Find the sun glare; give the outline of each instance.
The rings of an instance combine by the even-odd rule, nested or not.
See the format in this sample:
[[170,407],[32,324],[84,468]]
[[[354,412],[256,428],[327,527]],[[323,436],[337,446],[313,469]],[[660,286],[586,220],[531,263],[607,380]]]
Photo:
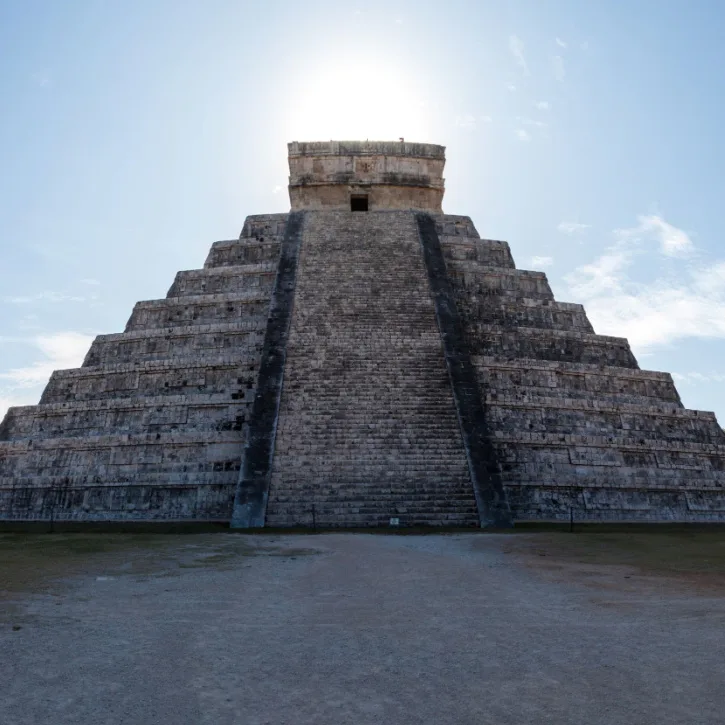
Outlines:
[[322,70],[302,73],[302,80],[297,84],[289,114],[285,122],[285,134],[288,139],[303,140],[351,139],[396,140],[401,137],[420,142],[429,140],[429,125],[423,99],[414,82],[397,68],[379,62],[374,64],[330,64]]

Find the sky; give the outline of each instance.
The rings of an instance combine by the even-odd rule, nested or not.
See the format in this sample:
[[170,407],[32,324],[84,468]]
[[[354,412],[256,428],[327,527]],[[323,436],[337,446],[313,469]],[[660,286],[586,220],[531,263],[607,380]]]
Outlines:
[[725,246],[721,243],[724,181],[725,4],[712,0],[450,0],[320,1],[162,0],[1,0],[0,5],[0,418],[9,405],[36,404],[51,370],[79,366],[95,334],[122,331],[136,300],[164,298],[177,270],[200,268],[213,241],[237,238],[246,215],[288,211],[286,143],[293,140],[364,139],[430,142],[447,146],[445,212],[471,216],[482,237],[508,240],[519,268],[546,271],[558,301],[584,303],[597,333],[628,337],[642,369],[672,372],[686,407],[714,411],[725,424]]

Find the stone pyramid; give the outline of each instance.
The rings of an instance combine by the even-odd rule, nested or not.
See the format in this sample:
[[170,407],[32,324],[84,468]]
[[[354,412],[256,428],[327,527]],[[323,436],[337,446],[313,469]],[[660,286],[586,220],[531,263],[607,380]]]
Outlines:
[[165,299],[138,302],[123,333],[97,336],[80,369],[55,371],[38,405],[11,408],[0,426],[0,519],[7,521],[220,521],[236,527],[497,526],[532,520],[658,521],[725,521],[725,437],[713,413],[684,410],[670,374],[640,370],[626,339],[596,335],[581,305],[555,301],[544,273],[516,269],[507,243],[480,238],[469,218],[442,214],[444,147],[424,143],[340,142],[289,144],[291,213],[247,217],[239,240],[214,242],[203,269],[179,272]]

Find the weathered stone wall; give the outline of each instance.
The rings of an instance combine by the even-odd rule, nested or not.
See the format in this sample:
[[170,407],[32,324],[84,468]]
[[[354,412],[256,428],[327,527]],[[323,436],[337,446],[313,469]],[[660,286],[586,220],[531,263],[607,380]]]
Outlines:
[[38,406],[12,407],[0,426],[0,518],[8,520],[229,520],[256,383],[268,307],[287,215],[248,217],[239,240],[214,243],[204,269],[178,273],[166,299],[137,303],[124,333],[96,337],[81,368],[54,372]]
[[283,392],[278,423],[267,514],[267,526],[296,526],[323,526],[387,526],[391,518],[398,518],[401,525],[478,525],[478,516],[415,220],[412,212],[332,212],[306,212]]
[[[361,526],[399,524],[468,525],[505,521],[509,510],[516,520],[581,520],[650,521],[725,521],[725,436],[712,413],[686,410],[668,374],[641,370],[625,338],[596,335],[581,305],[556,301],[544,273],[518,270],[506,242],[480,239],[469,217],[438,214],[443,193],[443,147],[393,142],[327,142],[289,145],[293,213],[248,217],[239,239],[213,243],[203,269],[178,272],[165,299],[138,302],[123,333],[97,336],[80,369],[55,371],[38,405],[11,408],[0,425],[0,520],[229,520],[233,513],[245,525],[273,525]],[[367,193],[371,212],[349,212],[350,194]],[[493,514],[486,492],[496,491],[498,514]]]
[[475,364],[509,502],[516,520],[562,520],[573,514],[577,520],[638,521],[725,521],[725,436],[712,413],[684,410],[670,374],[640,370],[625,339],[595,335],[581,306],[555,302],[544,274],[516,271],[507,244],[479,239],[471,222],[464,217],[439,216],[438,229]]
[[350,197],[355,194],[367,195],[370,210],[416,209],[440,212],[444,188],[443,171],[445,156],[443,147],[429,144],[415,144],[400,142],[331,142],[293,143],[288,145],[290,170],[289,189],[292,210],[333,209],[350,211]]

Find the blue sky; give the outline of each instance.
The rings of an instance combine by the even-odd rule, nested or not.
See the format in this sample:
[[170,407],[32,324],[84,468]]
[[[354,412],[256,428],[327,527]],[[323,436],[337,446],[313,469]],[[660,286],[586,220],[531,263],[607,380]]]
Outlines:
[[447,145],[445,211],[472,217],[482,237],[509,240],[519,268],[546,270],[558,300],[584,303],[597,332],[628,336],[643,368],[673,372],[687,407],[716,411],[725,422],[725,253],[721,240],[725,155],[722,126],[725,91],[725,4],[700,0],[565,0],[332,2],[135,0],[3,0],[0,9],[0,416],[8,405],[36,403],[51,369],[78,366],[94,334],[121,331],[136,300],[163,297],[177,270],[201,267],[212,241],[237,237],[246,214],[286,211],[286,141],[338,138],[405,139]]

